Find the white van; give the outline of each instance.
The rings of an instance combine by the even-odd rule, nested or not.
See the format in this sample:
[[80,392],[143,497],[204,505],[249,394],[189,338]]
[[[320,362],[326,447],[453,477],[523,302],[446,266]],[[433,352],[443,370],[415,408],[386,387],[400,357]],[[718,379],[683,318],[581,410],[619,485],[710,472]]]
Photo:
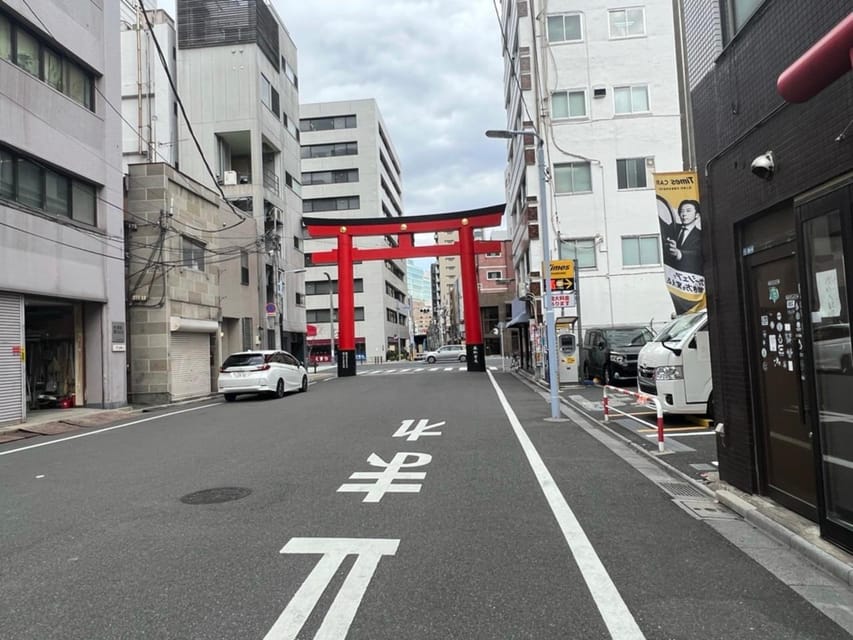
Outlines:
[[713,414],[712,384],[707,310],[677,317],[662,329],[640,352],[638,358],[638,388],[640,392],[657,396],[665,413],[680,414]]

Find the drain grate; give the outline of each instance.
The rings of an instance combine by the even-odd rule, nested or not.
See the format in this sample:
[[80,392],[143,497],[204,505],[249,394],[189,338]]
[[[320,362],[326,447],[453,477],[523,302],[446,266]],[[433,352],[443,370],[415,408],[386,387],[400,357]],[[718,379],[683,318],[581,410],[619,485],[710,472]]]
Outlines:
[[251,493],[252,489],[237,487],[222,487],[198,491],[183,496],[179,500],[186,504],[212,504],[238,500],[247,496]]
[[713,519],[722,520],[735,520],[739,517],[733,512],[711,500],[690,500],[674,499],[675,503],[694,517],[701,520]]
[[660,482],[659,485],[662,489],[674,497],[707,498],[709,497],[706,494],[686,483],[675,482],[671,483],[667,482]]

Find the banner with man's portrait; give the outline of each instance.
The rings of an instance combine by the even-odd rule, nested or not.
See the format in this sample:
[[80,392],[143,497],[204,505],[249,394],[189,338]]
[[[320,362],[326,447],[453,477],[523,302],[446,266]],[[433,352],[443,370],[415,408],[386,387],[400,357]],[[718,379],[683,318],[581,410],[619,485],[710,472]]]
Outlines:
[[657,208],[661,233],[665,279],[677,315],[705,309],[705,281],[703,271],[702,231],[697,173],[693,172],[654,173]]

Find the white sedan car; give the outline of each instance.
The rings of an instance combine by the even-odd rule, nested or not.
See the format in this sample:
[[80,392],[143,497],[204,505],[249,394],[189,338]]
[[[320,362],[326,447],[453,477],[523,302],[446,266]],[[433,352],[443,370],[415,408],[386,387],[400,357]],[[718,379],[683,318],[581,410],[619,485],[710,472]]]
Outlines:
[[226,401],[233,401],[238,394],[256,394],[273,395],[281,399],[286,392],[297,390],[304,392],[308,390],[308,374],[304,366],[291,354],[285,351],[273,350],[249,351],[232,354],[225,361],[220,369],[218,380],[218,392],[223,393]]

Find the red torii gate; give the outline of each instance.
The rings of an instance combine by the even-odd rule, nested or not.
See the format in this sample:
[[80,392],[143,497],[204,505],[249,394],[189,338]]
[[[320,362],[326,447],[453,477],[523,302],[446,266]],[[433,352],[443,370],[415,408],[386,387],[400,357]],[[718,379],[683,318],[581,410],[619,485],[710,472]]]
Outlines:
[[[338,377],[352,376],[356,374],[355,342],[355,313],[353,262],[362,261],[459,255],[461,262],[461,273],[465,322],[467,367],[468,371],[485,371],[485,356],[481,325],[475,254],[501,251],[501,242],[474,240],[473,229],[499,226],[505,208],[504,204],[466,211],[412,216],[393,219],[384,218],[370,219],[349,218],[339,219],[303,217],[303,223],[312,238],[337,238],[337,249],[311,253],[311,265],[338,264],[338,304],[339,310]],[[413,236],[417,233],[451,232],[458,231],[459,240],[453,244],[414,246]],[[398,246],[366,249],[353,247],[354,236],[397,236]]]

